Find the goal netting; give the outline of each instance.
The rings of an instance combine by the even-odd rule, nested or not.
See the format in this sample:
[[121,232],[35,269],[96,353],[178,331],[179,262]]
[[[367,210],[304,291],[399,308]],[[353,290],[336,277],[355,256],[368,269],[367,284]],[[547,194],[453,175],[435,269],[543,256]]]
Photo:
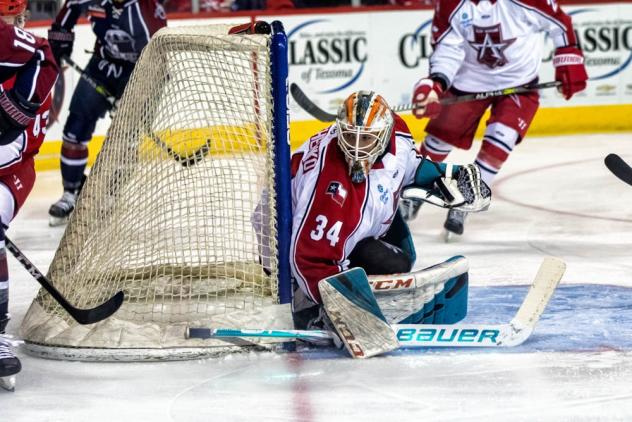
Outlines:
[[279,280],[285,276],[279,269],[279,229],[279,208],[290,206],[289,198],[282,198],[276,178],[290,151],[279,151],[279,144],[287,146],[286,113],[285,79],[275,82],[275,54],[279,63],[288,60],[283,49],[275,53],[273,42],[282,30],[270,35],[228,35],[229,25],[171,28],[160,30],[145,48],[124,93],[102,149],[82,191],[47,275],[55,286],[75,307],[92,308],[123,289],[126,299],[119,311],[107,320],[87,326],[78,325],[43,289],[39,292],[22,323],[22,334],[29,352],[52,358],[134,360],[187,358],[216,353],[232,346],[226,341],[185,339],[186,327],[292,328],[289,307],[279,304]]

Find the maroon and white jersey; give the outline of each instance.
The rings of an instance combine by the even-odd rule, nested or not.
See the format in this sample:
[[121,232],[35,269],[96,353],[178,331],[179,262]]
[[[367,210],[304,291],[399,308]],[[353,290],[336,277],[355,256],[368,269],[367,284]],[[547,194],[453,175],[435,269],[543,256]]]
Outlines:
[[360,240],[371,237],[377,238],[385,234],[390,226],[398,206],[398,200],[402,187],[412,183],[417,169],[422,159],[415,150],[412,137],[406,123],[396,114],[394,128],[386,153],[372,167],[365,182],[352,184],[345,156],[337,145],[337,132],[335,124],[315,135],[304,144],[292,155],[292,198],[293,220],[290,260],[293,275],[302,289],[316,302],[320,304],[320,296],[317,283],[324,278],[348,269],[348,256]]
[[36,36],[16,26],[9,25],[0,20],[0,84],[15,77],[14,89],[25,99],[31,102],[42,104],[48,96],[58,76],[58,68],[47,40]]
[[[16,168],[27,162],[38,153],[46,135],[49,116],[49,111],[53,100],[49,94],[44,100],[37,112],[35,117],[22,134],[10,144],[0,146],[0,176],[10,175],[14,173]],[[0,89],[8,90],[12,88],[15,81],[13,78],[0,84]],[[32,160],[29,164],[32,165]]]
[[439,0],[436,4],[432,27],[433,53],[430,58],[430,74],[439,73],[445,75],[456,89],[467,92],[478,92],[511,87],[528,83],[537,77],[542,57],[543,33],[548,34],[556,48],[576,44],[571,18],[560,9],[555,0]]

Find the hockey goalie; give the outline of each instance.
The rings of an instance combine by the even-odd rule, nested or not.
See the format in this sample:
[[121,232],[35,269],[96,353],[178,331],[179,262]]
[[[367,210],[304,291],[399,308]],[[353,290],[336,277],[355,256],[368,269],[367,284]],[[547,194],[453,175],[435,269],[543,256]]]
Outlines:
[[467,263],[463,257],[456,257],[424,271],[428,276],[425,295],[414,295],[417,299],[386,308],[393,300],[378,294],[376,303],[366,275],[405,274],[410,272],[415,262],[416,252],[409,229],[398,210],[399,196],[411,196],[448,208],[456,208],[470,212],[485,211],[490,204],[491,192],[482,180],[477,165],[461,166],[434,162],[417,155],[410,132],[405,122],[393,112],[381,96],[369,91],[359,91],[350,95],[341,106],[334,124],[313,136],[293,154],[291,162],[293,223],[290,259],[295,286],[293,302],[293,318],[297,329],[326,329],[336,333],[352,355],[369,356],[399,347],[390,323],[419,324],[423,323],[448,324],[457,322],[465,316],[467,303]]

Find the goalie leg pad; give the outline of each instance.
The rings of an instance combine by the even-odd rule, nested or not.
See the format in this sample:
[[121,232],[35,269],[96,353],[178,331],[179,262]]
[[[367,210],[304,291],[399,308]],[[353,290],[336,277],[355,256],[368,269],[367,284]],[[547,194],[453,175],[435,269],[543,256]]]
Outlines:
[[465,273],[446,283],[443,310],[440,320],[435,318],[435,324],[454,324],[464,319],[467,313],[467,305],[469,281],[468,280],[468,273]]
[[397,349],[399,345],[395,334],[382,313],[370,288],[366,274],[362,268],[355,268],[322,280],[319,284],[319,289],[326,312],[349,353],[354,358],[366,358]]
[[434,280],[433,285],[441,287],[439,291],[425,301],[422,307],[410,314],[399,322],[401,324],[452,324],[462,320],[467,315],[468,281],[468,277],[467,266],[462,264],[464,258],[460,256],[455,256],[443,263],[435,265],[423,270],[429,273],[438,272],[439,276],[447,268],[454,268],[442,284],[440,280]]
[[467,311],[468,283],[468,274],[466,273],[451,279],[446,282],[444,289],[435,296],[434,312],[431,323],[436,324],[453,324],[458,322],[465,318]]

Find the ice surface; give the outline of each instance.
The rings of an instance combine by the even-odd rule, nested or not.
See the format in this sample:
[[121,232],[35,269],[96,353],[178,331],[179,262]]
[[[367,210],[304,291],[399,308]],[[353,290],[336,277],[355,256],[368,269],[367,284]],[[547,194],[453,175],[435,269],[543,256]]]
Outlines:
[[[424,205],[417,220],[411,225],[418,251],[418,267],[428,266],[460,253],[470,259],[470,321],[506,322],[517,308],[543,256],[553,254],[566,260],[569,268],[533,336],[519,348],[498,350],[406,350],[365,361],[355,361],[334,350],[304,350],[297,353],[244,353],[217,359],[167,363],[111,364],[46,361],[18,353],[24,366],[14,393],[0,391],[0,421],[331,421],[393,421],[464,420],[559,421],[632,420],[632,188],[618,180],[603,166],[603,158],[612,151],[632,162],[632,134],[530,138],[517,148],[498,178],[490,211],[469,217],[464,238],[445,245],[440,238],[445,211]],[[58,173],[41,174],[33,193],[8,233],[41,270],[47,269],[63,229],[47,227],[47,208],[61,193]],[[39,285],[10,257],[12,321],[8,331],[14,334]],[[457,163],[472,159],[474,151],[451,156]]]

